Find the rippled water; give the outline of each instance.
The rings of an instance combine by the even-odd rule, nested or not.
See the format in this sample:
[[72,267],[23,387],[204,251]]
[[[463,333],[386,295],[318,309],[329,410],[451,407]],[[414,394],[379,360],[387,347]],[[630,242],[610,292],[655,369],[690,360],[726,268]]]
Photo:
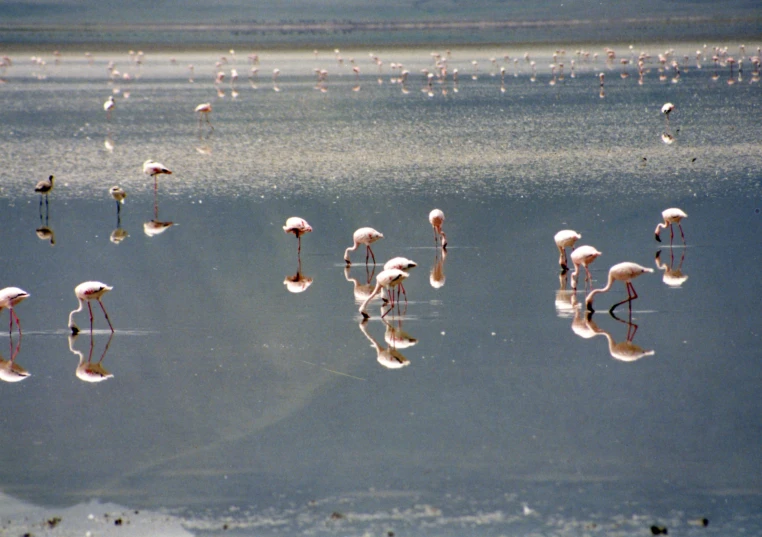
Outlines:
[[[328,52],[261,53],[256,80],[243,56],[218,69],[238,68],[237,97],[228,81],[212,85],[219,53],[147,54],[140,68],[122,56],[64,56],[60,64],[34,65],[21,55],[3,75],[1,136],[4,152],[0,219],[4,282],[32,293],[17,309],[23,330],[2,353],[32,374],[21,382],[1,384],[0,486],[13,508],[2,522],[10,529],[49,530],[49,517],[62,513],[61,529],[106,532],[116,515],[131,523],[183,533],[298,534],[583,534],[645,534],[653,524],[692,535],[760,532],[759,279],[752,276],[760,263],[759,87],[746,61],[742,79],[728,85],[729,66],[683,64],[679,80],[651,59],[641,86],[635,66],[606,65],[602,49],[589,64],[567,50],[564,77],[551,85],[552,50],[453,49],[449,62],[460,78],[428,88],[420,71],[433,65],[430,50],[371,50],[384,62],[380,73],[365,50],[343,51],[343,66]],[[626,259],[657,270],[634,281],[639,298],[612,317],[605,310],[625,296],[622,283],[595,299],[598,312],[587,320],[560,269],[552,235],[563,228],[573,228],[604,254],[591,268],[596,288],[605,285],[608,267]],[[380,302],[370,306],[371,320],[362,324],[357,301],[372,274],[359,251],[347,270],[341,257],[354,229],[369,224],[385,234],[373,247],[379,263],[400,254],[419,262],[406,283],[408,304],[381,319]],[[115,286],[103,301],[117,331],[112,338],[96,305],[94,333],[67,339],[66,315],[78,305],[71,289],[90,278]],[[653,231],[664,207],[685,209],[687,247],[654,242]],[[427,214],[434,206],[446,211],[447,255],[436,249]],[[293,214],[306,218],[315,230],[303,238],[300,264],[295,239],[280,228]],[[76,376],[78,363],[90,360],[114,377],[88,384]],[[150,157],[174,170],[155,187],[140,167]],[[57,181],[46,208],[32,188],[51,173]],[[210,100],[214,130],[198,123],[194,106]],[[115,183],[129,192],[119,214],[107,190]],[[410,71],[406,84],[392,83],[391,61]],[[143,226],[154,219],[176,224],[152,237]],[[133,80],[108,82],[107,61]],[[659,110],[667,100],[677,105],[668,128]],[[118,105],[108,121],[101,105],[113,93]],[[287,291],[295,273],[304,276],[302,293]],[[698,44],[677,46],[675,56],[694,55]],[[329,71],[325,83],[316,88],[314,67]],[[538,65],[534,83],[524,52]],[[644,357],[622,362],[621,349]],[[598,73],[605,72],[605,96],[601,99]],[[390,354],[406,365],[390,370]],[[675,142],[661,142],[667,127]],[[499,65],[507,69],[502,92]],[[569,60],[579,59],[572,79]],[[76,321],[87,328],[86,311]]]

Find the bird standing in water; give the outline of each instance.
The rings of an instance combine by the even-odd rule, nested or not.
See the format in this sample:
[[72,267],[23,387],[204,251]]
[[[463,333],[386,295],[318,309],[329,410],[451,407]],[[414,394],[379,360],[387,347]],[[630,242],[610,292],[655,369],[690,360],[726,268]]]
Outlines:
[[592,290],[585,299],[586,306],[589,311],[593,311],[593,301],[596,294],[608,292],[615,281],[620,281],[625,282],[628,294],[628,298],[613,305],[609,310],[611,312],[618,306],[627,301],[631,312],[631,301],[639,297],[638,296],[632,284],[631,280],[645,273],[650,273],[654,271],[653,269],[644,267],[632,262],[622,262],[611,267],[609,271],[607,285],[602,288]]
[[559,264],[564,272],[568,271],[567,258],[565,249],[569,247],[574,249],[575,242],[582,237],[576,231],[569,229],[559,231],[555,234],[554,239],[556,245],[560,253]]
[[16,322],[19,334],[21,337],[21,331],[19,319],[14,310],[14,307],[30,296],[26,291],[16,287],[8,287],[0,290],[0,311],[5,308],[9,309],[10,316],[9,335],[12,334],[12,329],[14,318]]
[[[407,272],[397,269],[389,269],[381,272],[376,278],[376,285],[373,291],[363,303],[360,307],[359,311],[365,319],[369,318],[368,314],[365,310],[369,302],[385,288],[392,308],[394,304],[393,295],[393,288],[401,284],[409,275]],[[382,317],[387,314],[390,308]]]
[[41,180],[35,185],[34,191],[40,194],[40,209],[42,206],[42,196],[45,195],[45,202],[46,208],[48,205],[48,195],[54,187],[55,178],[51,174],[47,180]]
[[353,245],[345,250],[344,259],[347,265],[352,265],[349,256],[349,252],[355,251],[360,244],[364,244],[366,247],[366,266],[370,255],[372,258],[375,265],[376,260],[370,245],[383,237],[383,234],[372,228],[368,227],[364,227],[356,230],[353,234]]
[[592,287],[592,278],[588,266],[598,258],[602,253],[598,251],[593,247],[588,245],[584,245],[577,248],[572,252],[570,256],[575,268],[572,274],[572,286],[574,290],[576,290],[578,277],[580,266],[584,267],[586,274],[585,280],[586,286],[589,281]]
[[433,209],[429,214],[429,221],[433,228],[434,229],[435,243],[438,247],[439,238],[441,235],[442,242],[442,246],[443,250],[446,250],[447,242],[446,236],[441,227],[445,219],[443,211],[439,209]]
[[93,316],[90,301],[97,300],[101,307],[112,333],[114,330],[106,310],[101,301],[101,297],[114,288],[98,281],[86,281],[76,286],[74,290],[76,296],[79,302],[78,308],[70,312],[68,326],[71,330],[72,334],[77,334],[80,330],[73,321],[73,315],[78,312],[82,311],[84,303],[87,302],[90,318],[90,328],[91,334],[93,329]]
[[301,235],[305,233],[312,232],[312,228],[307,221],[299,217],[291,217],[287,219],[286,223],[283,227],[284,232],[294,234],[298,240],[298,254],[300,254],[301,242]]
[[663,223],[658,224],[655,230],[655,239],[659,242],[661,242],[660,235],[661,230],[670,227],[670,244],[672,244],[673,237],[674,235],[672,225],[677,224],[679,228],[684,245],[685,243],[685,239],[681,224],[681,220],[689,216],[679,208],[668,208],[662,212]]

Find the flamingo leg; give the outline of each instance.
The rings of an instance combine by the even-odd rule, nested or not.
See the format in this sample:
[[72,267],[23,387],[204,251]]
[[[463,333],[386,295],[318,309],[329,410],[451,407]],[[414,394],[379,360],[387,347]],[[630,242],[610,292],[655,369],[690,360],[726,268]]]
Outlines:
[[89,312],[90,320],[90,331],[92,337],[93,327],[93,316],[90,302],[88,301],[87,303]]
[[18,328],[19,336],[21,337],[22,334],[20,325],[20,321],[17,315],[13,309],[12,307],[10,310],[10,312],[13,318],[15,318],[17,327]]
[[300,234],[297,232],[296,234],[298,242],[298,254],[300,254],[301,246],[301,241]]
[[681,223],[678,223],[678,225],[681,235],[684,245],[686,244],[686,243],[683,231],[681,225]]
[[[373,260],[373,263],[375,266],[376,262],[375,257],[371,248],[369,244],[367,247],[367,250],[370,254]],[[367,252],[366,254],[366,264],[367,262]]]
[[636,293],[633,297],[630,292],[631,287],[634,294],[634,288],[632,288],[632,284],[630,282],[626,282],[626,286],[628,295],[628,298],[613,305],[611,307],[609,310],[610,313],[613,313],[614,309],[620,305],[627,302],[631,309],[631,302],[634,298],[638,298]]
[[105,308],[100,299],[98,299],[98,302],[101,308],[108,323],[112,333],[114,332],[114,330],[109,317],[107,313]]
[[9,318],[10,316],[9,323],[9,336],[13,335],[12,334],[13,318],[13,311],[11,308],[9,311]]
[[674,225],[670,224],[670,245],[672,245],[674,233],[673,230],[673,226]]

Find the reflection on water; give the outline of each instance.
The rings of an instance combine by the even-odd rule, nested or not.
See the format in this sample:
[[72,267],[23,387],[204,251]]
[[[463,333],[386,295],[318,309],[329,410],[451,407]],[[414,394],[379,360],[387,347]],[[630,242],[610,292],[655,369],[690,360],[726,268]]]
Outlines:
[[600,328],[593,319],[593,313],[586,312],[585,322],[588,332],[576,333],[584,338],[590,337],[588,333],[605,337],[608,343],[608,348],[609,352],[614,359],[625,362],[632,362],[640,359],[646,356],[651,356],[655,354],[655,350],[646,350],[632,342],[638,329],[638,325],[632,323],[631,317],[626,320],[621,319],[611,312],[611,317],[627,326],[626,338],[618,343],[609,332]]
[[395,346],[391,345],[384,347],[373,337],[369,333],[367,328],[368,320],[366,317],[358,325],[363,334],[371,344],[377,355],[376,357],[379,364],[389,369],[398,369],[410,365],[410,361],[399,352]]
[[19,382],[29,377],[30,373],[15,361],[16,358],[20,350],[21,342],[21,337],[20,337],[14,350],[13,341],[11,336],[9,339],[9,352],[10,358],[7,360],[0,355],[0,380],[11,383]]
[[675,262],[674,249],[669,247],[669,262],[665,262],[661,260],[662,249],[656,251],[655,258],[655,262],[657,269],[663,271],[662,280],[668,287],[678,288],[688,279],[688,275],[684,274],[682,270],[682,266],[685,259],[687,249],[682,249],[679,261],[675,267]]
[[113,337],[113,332],[110,334],[100,358],[95,362],[92,361],[94,346],[94,337],[91,331],[89,341],[89,350],[87,359],[84,358],[84,353],[74,348],[74,344],[78,336],[76,333],[68,336],[69,351],[78,356],[79,361],[75,371],[76,377],[85,382],[92,383],[97,383],[115,376],[107,370],[102,363],[107,353]]
[[572,288],[568,288],[569,275],[568,271],[562,271],[559,275],[559,287],[555,293],[555,306],[557,315],[564,318],[569,317],[576,313],[576,291]]
[[430,271],[429,279],[431,287],[435,289],[439,289],[445,285],[446,277],[444,273],[444,266],[447,255],[447,251],[443,249],[441,250],[437,249],[434,262]]

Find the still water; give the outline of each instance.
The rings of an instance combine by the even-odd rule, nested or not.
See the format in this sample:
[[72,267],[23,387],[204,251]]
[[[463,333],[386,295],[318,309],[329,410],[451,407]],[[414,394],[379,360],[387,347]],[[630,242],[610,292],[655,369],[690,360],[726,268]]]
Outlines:
[[[652,525],[683,535],[757,534],[762,530],[760,362],[760,200],[759,88],[747,59],[742,76],[705,58],[696,66],[697,43],[675,46],[682,70],[660,70],[653,45],[641,85],[636,66],[582,55],[553,59],[553,50],[458,49],[450,51],[448,80],[429,83],[421,69],[435,70],[431,50],[370,50],[343,51],[341,64],[331,51],[260,53],[259,64],[224,53],[147,54],[139,66],[127,54],[48,57],[45,66],[23,54],[2,74],[0,239],[4,286],[20,286],[32,296],[16,308],[23,329],[0,354],[32,374],[20,382],[0,384],[2,526],[6,531],[141,532],[172,534],[345,534],[514,535],[647,534]],[[640,298],[609,315],[608,308],[626,296],[623,283],[595,298],[596,314],[585,316],[583,283],[576,294],[560,270],[553,234],[570,227],[604,254],[591,267],[594,288],[604,286],[610,265],[631,260],[656,270],[633,281]],[[385,234],[373,247],[379,265],[399,254],[419,263],[405,283],[408,300],[382,318],[381,301],[370,303],[371,320],[363,324],[357,306],[382,267],[366,266],[360,249],[347,269],[341,257],[356,227],[371,226]],[[96,303],[92,336],[86,311],[75,317],[83,333],[68,338],[67,314],[78,305],[72,288],[88,279],[114,285],[103,301],[116,330],[112,337]],[[682,207],[686,241],[652,238],[663,208]],[[437,248],[426,215],[437,206],[446,213],[447,253]],[[298,241],[281,227],[294,214],[305,218],[315,230]],[[141,167],[151,157],[174,171],[154,184]],[[33,190],[34,184],[52,173],[57,180],[46,204]],[[87,361],[108,377],[99,382],[82,382]],[[199,123],[194,107],[211,101],[210,126]],[[120,209],[107,190],[117,183],[128,192]],[[659,110],[666,101],[676,104],[668,124]],[[111,94],[117,103],[109,119],[101,106]],[[159,234],[151,221],[173,222]],[[314,69],[329,71],[319,82]]]

